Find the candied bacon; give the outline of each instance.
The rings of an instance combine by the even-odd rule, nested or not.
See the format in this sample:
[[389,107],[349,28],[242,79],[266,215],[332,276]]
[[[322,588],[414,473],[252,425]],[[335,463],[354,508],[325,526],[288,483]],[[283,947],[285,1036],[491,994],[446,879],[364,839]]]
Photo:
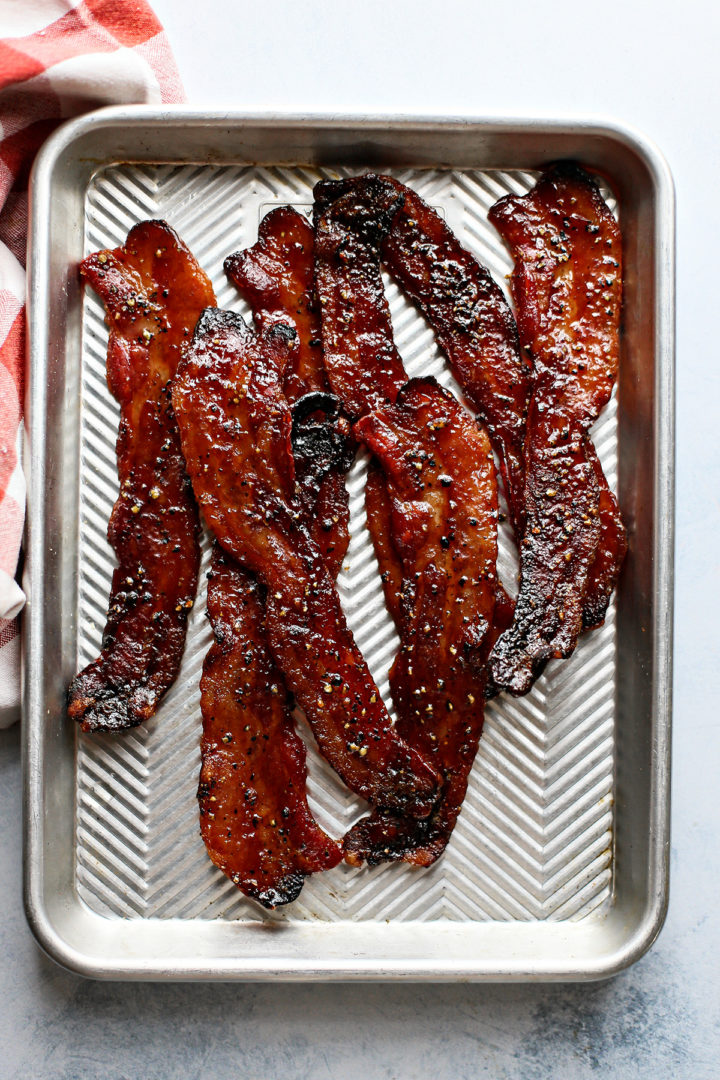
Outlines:
[[486,425],[498,454],[510,512],[516,535],[522,535],[524,524],[524,461],[523,448],[526,416],[531,387],[531,372],[521,356],[515,322],[504,295],[484,266],[462,246],[443,219],[416,193],[395,179],[382,177],[405,201],[394,217],[381,249],[383,262],[409,298],[419,307],[435,334],[457,380]]
[[350,415],[358,416],[395,399],[407,376],[393,338],[391,320],[380,271],[379,247],[402,200],[389,181],[370,175],[347,180],[322,181],[315,185],[316,259],[316,288],[321,310],[325,369],[332,388]]
[[434,379],[411,380],[399,393],[396,403],[370,413],[356,423],[355,430],[379,461],[369,485],[369,518],[380,565],[397,587],[398,570],[403,582],[392,604],[402,643],[389,677],[398,716],[397,727],[404,739],[430,757],[444,777],[440,797],[430,817],[417,822],[381,807],[357,823],[345,838],[345,858],[353,864],[400,860],[426,867],[436,860],[445,848],[460,810],[482,729],[488,635],[492,632],[496,599],[497,492],[492,450],[485,430]]
[[123,730],[150,718],[177,674],[184,649],[187,616],[194,603],[199,562],[199,518],[186,473],[170,399],[170,384],[176,372],[182,346],[188,341],[201,311],[215,300],[208,278],[173,230],[163,221],[147,221],[134,226],[122,247],[88,256],[81,265],[81,274],[104,301],[110,333],[107,357],[108,387],[121,406],[117,453],[120,493],[109,520],[108,537],[119,562],[113,575],[107,619],[100,656],[75,677],[68,691],[68,713],[86,730]]
[[610,489],[593,444],[588,435],[585,440],[586,453],[594,471],[599,493],[598,512],[600,523],[600,532],[597,552],[589,572],[583,603],[582,613],[583,629],[590,630],[599,627],[604,621],[611,598],[616,586],[627,549],[627,535],[616,496]]
[[173,400],[187,465],[200,506],[219,543],[266,586],[266,631],[271,653],[311,725],[322,753],[350,788],[375,804],[393,807],[411,815],[429,814],[437,793],[438,775],[419,753],[406,745],[395,731],[363,659],[346,624],[334,584],[306,527],[297,501],[291,444],[291,411],[281,389],[281,376],[287,357],[288,329],[279,323],[260,337],[251,333],[239,315],[210,309],[203,313],[173,388]]
[[[401,601],[403,586],[402,564],[392,539],[392,508],[387,481],[378,461],[372,458],[368,468],[365,498],[368,528],[378,563],[386,606],[396,628],[400,629],[402,620]],[[488,643],[492,646],[497,637],[511,624],[514,610],[514,601],[507,593],[498,577],[497,579],[493,625]]]
[[[265,626],[263,587],[216,544],[208,589],[208,612],[216,640],[205,660],[200,690],[203,727],[199,797],[202,835],[211,859],[243,892],[270,908],[291,902],[298,897],[306,875],[336,866],[342,857],[340,846],[318,826],[307,804],[305,750],[293,726],[290,695],[269,650]],[[327,477],[342,474],[347,446],[344,430],[336,431],[337,405],[331,395],[312,394],[299,400],[292,416],[296,474],[302,477],[300,500],[303,516],[318,544],[328,568],[335,568],[345,549],[343,527],[324,517],[335,509]],[[316,418],[322,408],[332,417],[321,424]]]
[[[203,722],[202,763],[199,793],[202,835],[211,858],[244,893],[271,907],[290,902],[300,893],[305,875],[335,866],[341,857],[341,848],[318,827],[307,805],[305,750],[295,731],[291,714],[291,696],[269,650],[265,625],[265,589],[216,544],[208,593],[208,609],[216,640],[205,661],[201,692]],[[288,206],[271,211],[261,222],[257,244],[226,259],[225,270],[248,301],[261,334],[281,323],[287,353],[281,375],[286,399],[292,406],[292,438],[297,499],[302,517],[331,575],[336,575],[348,544],[348,504],[343,475],[349,464],[349,425],[340,415],[337,400],[327,393],[317,319],[312,307],[313,271],[313,231],[305,219]]]
[[329,390],[324,367],[319,315],[314,297],[314,230],[305,217],[289,205],[273,209],[261,221],[258,231],[258,241],[251,247],[227,257],[223,265],[227,275],[250,305],[258,329],[266,330],[278,322],[291,326],[296,332],[283,377],[283,386],[288,400],[293,403],[308,392]]
[[300,505],[304,522],[321,555],[326,568],[333,579],[337,577],[349,543],[349,508],[345,476],[355,456],[355,443],[350,434],[350,425],[340,411],[338,400],[333,395],[324,393],[310,393],[297,400],[292,407],[293,420],[291,437],[296,479],[296,497]]
[[305,748],[294,729],[289,695],[267,645],[261,586],[216,545],[208,589],[208,612],[215,638],[204,663],[200,687],[203,719],[202,764],[198,794],[202,836],[211,859],[245,893],[269,908],[294,901],[300,892],[306,875],[334,867],[342,858],[340,846],[320,829],[307,806]]
[[599,489],[582,434],[568,425],[564,438],[558,442],[555,414],[537,414],[534,401],[530,410],[526,448],[526,497],[527,531],[521,549],[521,580],[512,623],[496,644],[490,659],[490,670],[494,688],[520,695],[527,692],[550,658],[570,656],[582,628],[583,600],[587,579],[596,557],[600,538]]
[[[396,214],[382,248],[382,258],[407,295],[417,304],[431,325],[459,383],[486,423],[501,465],[512,523],[519,545],[525,533],[525,452],[526,418],[533,385],[533,371],[521,355],[515,322],[500,290],[485,269],[465,250],[440,216],[415,193],[397,180],[386,178],[405,199],[403,208]],[[599,488],[601,532],[597,557],[588,572],[588,581],[583,602],[583,627],[589,629],[601,623],[615,585],[626,546],[625,535],[614,495],[610,492],[603,473],[595,459],[593,466]],[[585,449],[589,460],[594,456],[591,446]],[[522,344],[529,344],[521,331]]]
[[494,687],[525,694],[549,658],[570,656],[583,626],[601,621],[625,551],[625,533],[587,433],[610,396],[617,373],[621,300],[621,241],[619,227],[591,178],[576,166],[564,164],[549,169],[526,197],[503,197],[488,215],[511,249],[515,264],[512,285],[521,341],[533,358],[535,376],[525,444],[526,474],[526,527],[521,550],[521,581],[513,623],[497,642],[489,663]]
[[[289,205],[273,209],[261,220],[256,245],[227,257],[224,266],[227,275],[250,305],[256,325],[261,332],[279,323],[292,328],[295,336],[288,342],[288,358],[282,376],[283,391],[293,410],[293,450],[302,503],[314,510],[306,518],[331,573],[335,576],[345,554],[349,540],[349,509],[344,477],[354,455],[354,447],[349,437],[349,424],[340,416],[337,401],[331,402],[327,393],[329,386],[324,366],[319,312],[314,290],[314,230],[305,217]],[[327,457],[328,443],[333,443],[332,465],[319,473],[307,456],[319,452]],[[345,453],[337,453],[344,439]]]
[[346,859],[354,864],[398,859],[429,866],[445,848],[459,812],[482,727],[485,684],[484,667],[494,616],[496,593],[496,485],[488,437],[449,394],[431,380],[407,381],[396,347],[380,274],[378,246],[399,206],[391,181],[368,176],[316,186],[318,282],[329,379],[350,412],[362,415],[353,430],[377,457],[369,471],[366,499],[369,526],[379,562],[388,607],[400,633],[401,648],[391,674],[391,687],[398,714],[398,729],[406,740],[434,757],[443,777],[442,795],[431,815],[420,823],[383,806],[356,824],[345,839]]
[[365,495],[365,502],[368,528],[377,560],[387,609],[397,629],[400,630],[402,623],[401,597],[403,582],[402,563],[392,540],[392,504],[385,475],[377,458],[372,458],[368,467]]

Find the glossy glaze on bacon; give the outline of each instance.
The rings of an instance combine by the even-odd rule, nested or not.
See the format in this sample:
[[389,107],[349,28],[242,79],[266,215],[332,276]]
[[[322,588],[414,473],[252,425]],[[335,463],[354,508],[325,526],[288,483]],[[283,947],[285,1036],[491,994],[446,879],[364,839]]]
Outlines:
[[433,760],[443,777],[441,797],[429,818],[418,822],[381,808],[356,824],[345,839],[346,859],[352,863],[402,860],[425,867],[435,861],[446,846],[461,807],[482,728],[488,635],[494,622],[497,545],[497,487],[491,447],[486,431],[435,380],[411,380],[401,391],[395,404],[368,414],[355,425],[356,433],[376,456],[386,484],[380,496],[379,471],[371,474],[369,506],[372,534],[381,567],[397,582],[398,565],[403,579],[393,608],[402,644],[389,678],[398,716],[397,727],[404,739]]
[[289,205],[271,210],[261,221],[258,231],[258,240],[254,246],[231,255],[224,261],[224,270],[251,307],[256,325],[262,331],[279,322],[292,327],[298,335],[292,345],[283,379],[284,392],[291,404],[307,393],[329,390],[324,368],[319,315],[314,296],[314,230],[305,217]]
[[208,589],[208,613],[216,639],[205,660],[200,687],[203,719],[202,764],[198,794],[203,839],[212,860],[246,894],[269,908],[293,901],[299,895],[306,875],[336,866],[342,857],[340,846],[318,826],[307,806],[305,748],[295,731],[291,711],[291,700],[266,643],[262,587],[216,545]]
[[511,518],[518,538],[524,530],[524,442],[526,417],[531,388],[529,367],[521,356],[515,322],[505,298],[485,267],[462,246],[443,219],[417,194],[395,179],[382,177],[405,201],[394,217],[382,247],[382,260],[407,296],[419,307],[435,334],[457,380],[486,425],[500,462]]
[[403,583],[403,572],[402,563],[392,538],[392,504],[387,481],[379,461],[375,458],[371,458],[368,468],[365,495],[365,503],[368,527],[379,568],[387,610],[399,632],[402,626],[402,611],[401,598]]
[[[207,602],[216,641],[205,662],[201,691],[203,723],[202,766],[199,793],[202,835],[211,858],[244,893],[271,907],[296,900],[306,875],[333,866],[341,859],[341,846],[328,838],[316,823],[307,805],[305,751],[292,723],[290,694],[270,652],[265,629],[265,590],[216,544]],[[224,269],[250,304],[261,335],[280,323],[287,341],[287,355],[281,375],[286,400],[293,406],[291,438],[299,511],[331,575],[335,577],[348,546],[348,511],[344,475],[349,463],[349,424],[339,413],[337,400],[329,394],[321,357],[319,323],[313,308],[313,231],[305,219],[288,206],[271,211],[261,222],[257,244],[226,259]]]
[[[402,562],[392,538],[392,505],[386,477],[377,459],[371,459],[368,470],[365,497],[368,530],[370,534],[377,560],[387,609],[399,632],[402,626],[402,609],[403,575]],[[514,613],[514,601],[508,594],[498,577],[496,583],[495,605],[492,631],[488,639],[489,649],[493,646],[499,634],[509,627]]]
[[303,396],[292,405],[292,445],[296,482],[296,496],[304,523],[321,556],[330,577],[336,579],[349,545],[349,508],[345,476],[355,456],[356,444],[351,435],[349,423],[340,410],[338,400],[332,394],[312,393]]
[[364,661],[345,622],[334,583],[306,527],[295,497],[295,479],[291,446],[291,411],[281,389],[281,376],[287,357],[288,334],[280,323],[259,337],[251,333],[239,315],[210,309],[203,313],[173,389],[173,401],[188,469],[205,518],[221,545],[266,587],[266,632],[272,655],[308,719],[323,754],[349,787],[371,802],[422,817],[431,811],[439,781],[433,768],[397,735]]
[[[306,875],[336,866],[341,858],[341,847],[318,826],[307,804],[305,749],[295,730],[291,713],[292,702],[283,677],[272,657],[266,636],[264,588],[216,544],[208,589],[208,612],[216,640],[205,660],[201,685],[201,709],[203,718],[202,763],[198,794],[202,835],[212,861],[246,894],[270,908],[291,902],[299,895]],[[300,478],[302,513],[328,566],[334,572],[348,545],[345,521],[336,514],[328,478],[344,473],[347,442],[335,400],[328,395],[305,395],[294,411],[292,432],[296,474]]]
[[[314,289],[314,230],[305,217],[289,205],[271,210],[260,223],[256,245],[227,257],[224,266],[227,275],[250,305],[256,325],[262,333],[278,323],[293,329],[295,337],[288,343],[288,358],[282,376],[283,392],[293,411],[293,446],[296,474],[307,522],[333,576],[337,574],[349,542],[349,509],[344,477],[354,455],[354,447],[349,436],[349,425],[340,414],[337,401],[331,401],[326,392],[330,389],[324,366],[319,312]],[[333,465],[318,471],[317,454]],[[340,452],[344,440],[345,450]]]
[[389,310],[381,277],[379,248],[402,201],[390,182],[371,174],[347,180],[321,181],[314,188],[316,235],[316,288],[321,310],[325,369],[333,391],[340,399],[349,415],[357,417],[394,400],[407,378],[402,361],[395,347]]
[[184,647],[187,617],[194,603],[199,560],[199,519],[185,468],[170,400],[170,388],[184,344],[189,341],[200,312],[215,300],[210,282],[184,244],[165,222],[151,220],[134,226],[122,248],[90,255],[81,265],[81,274],[104,301],[110,333],[107,358],[108,387],[121,406],[117,456],[120,491],[109,522],[108,538],[119,561],[113,579],[101,655],[75,677],[69,689],[68,712],[86,730],[124,730],[150,718],[177,674]]
[[586,434],[609,398],[617,374],[621,299],[621,243],[619,227],[589,176],[573,165],[561,165],[548,170],[527,196],[502,198],[490,211],[490,218],[510,248],[515,264],[512,287],[521,341],[534,362],[534,383],[525,444],[526,478],[526,527],[521,550],[521,582],[513,624],[500,638],[489,661],[494,687],[525,694],[549,658],[570,656],[584,624],[593,626],[602,615],[624,553],[625,539],[613,499],[601,495],[607,487]]
[[[366,499],[368,520],[383,580],[387,604],[400,633],[402,647],[391,674],[391,687],[398,714],[398,729],[406,740],[434,757],[444,778],[441,798],[431,816],[420,823],[382,807],[355,825],[345,840],[346,859],[354,864],[400,859],[428,866],[445,848],[459,811],[482,727],[485,682],[483,645],[489,632],[495,608],[496,492],[492,456],[487,438],[452,397],[431,381],[405,382],[406,375],[395,346],[380,274],[378,245],[399,209],[392,181],[368,176],[316,186],[317,251],[323,255],[318,267],[324,341],[331,352],[329,379],[349,411],[362,415],[354,431],[379,458],[369,471]],[[488,579],[464,572],[481,550]],[[470,551],[461,530],[463,514],[474,522]],[[482,515],[472,515],[475,503],[483,507]],[[472,647],[472,662],[464,653]],[[459,497],[447,490],[454,485]]]
[[616,496],[610,489],[590,436],[585,440],[588,459],[592,465],[598,487],[598,511],[600,522],[599,542],[595,558],[589,571],[582,609],[583,629],[587,631],[599,627],[604,621],[611,598],[616,586],[627,550],[627,535]]

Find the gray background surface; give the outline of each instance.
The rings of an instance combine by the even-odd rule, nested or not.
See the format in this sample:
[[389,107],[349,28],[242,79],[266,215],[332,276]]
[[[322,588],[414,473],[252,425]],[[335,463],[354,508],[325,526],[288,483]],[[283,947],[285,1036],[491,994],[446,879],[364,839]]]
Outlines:
[[511,8],[472,2],[431,3],[426,0],[249,4],[244,0],[156,0],[155,9],[166,26],[192,103],[253,109],[606,116],[637,127],[657,142],[673,169],[678,193],[678,482],[672,876],[670,914],[657,945],[633,969],[606,983],[576,986],[315,986],[133,985],[92,983],[63,972],[37,950],[24,921],[21,897],[19,731],[0,732],[1,947],[0,951],[0,1078],[46,1080],[193,1080],[207,1077],[320,1078],[576,1080],[593,1075],[707,1080],[720,1076],[720,932],[716,816],[720,738],[717,721],[719,636],[715,616],[720,584],[720,474],[717,406],[720,372],[713,316],[718,303],[714,261],[719,237],[714,197],[720,162],[716,63],[720,26],[716,7],[701,2],[607,3],[601,9],[564,0],[543,4],[517,0]]

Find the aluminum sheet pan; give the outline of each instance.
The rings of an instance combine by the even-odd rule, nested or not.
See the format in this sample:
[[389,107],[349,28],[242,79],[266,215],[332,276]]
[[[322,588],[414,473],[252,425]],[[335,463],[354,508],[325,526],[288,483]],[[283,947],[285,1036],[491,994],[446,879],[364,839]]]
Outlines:
[[[672,520],[672,186],[661,158],[639,138],[608,126],[538,122],[462,122],[216,117],[189,110],[108,109],[66,126],[42,153],[32,188],[30,453],[31,481],[26,639],[26,898],[28,918],[41,944],[60,962],[84,973],[107,977],[246,978],[590,978],[610,974],[639,956],[660,929],[667,898],[668,774]],[[380,166],[408,183],[439,211],[503,285],[512,264],[485,215],[501,194],[527,191],[542,162],[571,155],[603,171],[623,228],[626,256],[625,336],[619,389],[594,430],[596,446],[630,528],[632,550],[605,627],[583,639],[571,661],[553,664],[525,699],[499,698],[490,705],[463,812],[445,856],[429,870],[398,866],[356,870],[344,865],[308,880],[298,901],[271,914],[243,897],[209,861],[199,835],[195,794],[199,764],[199,674],[209,642],[203,574],[180,676],[151,723],[120,736],[81,734],[64,717],[64,690],[71,676],[98,653],[114,557],[104,534],[118,485],[114,452],[118,410],[105,385],[106,330],[100,300],[78,287],[76,263],[87,252],[120,244],[135,221],[159,216],[175,227],[212,278],[220,306],[247,312],[221,270],[225,255],[255,242],[259,220],[271,207],[288,203],[309,211],[315,180]],[[397,646],[364,522],[363,490],[366,461],[361,456],[349,474],[352,541],[338,585],[348,620],[387,701],[387,672]],[[396,340],[410,375],[431,374],[455,388],[426,323],[387,280]],[[338,836],[362,813],[362,802],[344,789],[308,739],[311,805],[322,825]],[[517,565],[508,531],[502,536],[500,571],[510,581]]]

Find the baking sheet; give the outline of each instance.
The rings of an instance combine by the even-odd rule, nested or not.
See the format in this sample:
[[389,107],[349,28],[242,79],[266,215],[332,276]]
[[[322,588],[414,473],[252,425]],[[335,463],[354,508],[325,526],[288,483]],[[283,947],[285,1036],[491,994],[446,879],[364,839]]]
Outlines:
[[[610,966],[609,957],[636,932],[624,909],[634,903],[646,945],[654,934],[642,904],[658,904],[652,876],[665,873],[655,862],[630,891],[617,871],[615,836],[637,828],[649,802],[628,810],[634,794],[616,791],[617,767],[645,749],[628,724],[628,709],[637,708],[641,659],[618,655],[618,638],[633,632],[639,592],[620,621],[614,601],[604,628],[583,637],[571,661],[552,663],[528,697],[517,700],[504,696],[487,706],[485,728],[462,814],[445,855],[427,871],[400,865],[358,870],[344,866],[308,880],[298,901],[273,913],[244,898],[209,861],[199,835],[195,794],[199,764],[199,675],[212,634],[204,617],[204,572],[179,677],[151,722],[122,736],[68,734],[56,677],[52,714],[65,742],[64,783],[30,776],[27,804],[55,802],[63,815],[72,855],[61,864],[34,845],[28,889],[46,888],[41,911],[30,901],[30,920],[42,941],[50,934],[41,923],[54,903],[74,904],[72,918],[96,928],[76,966],[101,974],[262,977],[262,973],[299,977],[459,976],[488,977],[587,977]],[[74,184],[74,220],[82,222],[81,250],[63,252],[69,282],[81,254],[122,243],[132,223],[150,217],[164,217],[180,234],[212,278],[220,306],[248,313],[221,270],[225,255],[255,242],[259,220],[271,207],[288,203],[309,211],[312,185],[318,178],[363,172],[363,161],[314,165],[156,163],[148,146],[140,163],[110,160],[86,171],[82,185]],[[73,615],[62,624],[63,679],[98,654],[114,557],[104,534],[117,489],[114,447],[118,412],[105,384],[106,330],[100,300],[70,284],[64,327],[64,391],[78,422],[64,424],[63,459],[75,477],[62,483],[62,518],[69,524],[60,574]],[[427,167],[384,166],[441,211],[460,238],[505,287],[511,261],[486,219],[488,206],[508,191],[525,192],[535,174],[521,169]],[[363,518],[364,458],[359,458],[349,475],[352,540],[338,586],[348,621],[388,703],[387,672],[398,642],[384,607],[377,569]],[[426,323],[386,279],[396,339],[410,375],[434,374],[447,386],[455,387]],[[322,825],[339,836],[362,814],[363,803],[344,789],[299,724],[309,746],[309,800]],[[618,439],[623,417],[615,396],[595,428],[595,442],[611,486],[618,485]],[[507,527],[501,538],[500,574],[511,581],[517,566]],[[634,210],[621,198],[618,214],[630,240],[629,278],[633,273]],[[621,499],[631,530],[631,583],[637,520],[633,487]],[[195,964],[183,949],[202,924],[204,945]],[[264,926],[284,933],[265,948],[252,931]],[[67,954],[67,942],[52,934],[50,952]],[[365,925],[360,941],[347,935],[352,922]],[[47,894],[48,858],[57,886]],[[486,955],[477,954],[478,934],[486,944]],[[47,751],[48,730],[36,733]],[[618,918],[628,927],[624,943]],[[55,184],[63,179],[56,159]]]
[[[80,898],[105,916],[274,920],[583,919],[608,902],[611,890],[616,647],[614,609],[602,630],[587,636],[569,664],[554,663],[524,700],[503,696],[488,706],[485,731],[461,816],[445,855],[428,871],[402,865],[358,870],[345,865],[307,880],[299,900],[271,914],[247,899],[210,863],[200,837],[196,799],[201,722],[198,685],[203,658],[213,638],[204,613],[210,543],[206,534],[199,596],[189,623],[186,650],[179,678],[151,722],[123,736],[79,735],[77,763],[76,881]],[[256,241],[259,220],[274,206],[291,203],[304,212],[312,207],[312,187],[322,174],[310,168],[119,166],[97,172],[86,194],[85,254],[121,244],[134,223],[147,218],[164,218],[179,232],[213,280],[219,306],[250,314],[222,270],[225,256]],[[88,289],[84,299],[80,452],[77,670],[99,654],[114,557],[105,537],[108,517],[117,493],[115,446],[118,413],[104,382],[107,333],[101,301]],[[367,455],[362,455],[349,474],[351,544],[337,583],[348,622],[389,706],[388,671],[399,642],[386,608],[363,509]],[[393,172],[444,214],[458,236],[503,284],[513,265],[486,216],[494,200],[509,192],[525,193],[534,177],[520,172],[430,170]],[[397,344],[410,376],[433,374],[459,392],[424,320],[386,277]],[[340,837],[363,812],[366,804],[348,791],[311,745],[309,763],[311,806],[324,828]],[[611,486],[616,484],[616,408],[614,400],[597,427],[598,448]],[[509,530],[504,530],[500,573],[512,586],[516,574]],[[323,170],[322,177],[351,174],[340,167]]]

